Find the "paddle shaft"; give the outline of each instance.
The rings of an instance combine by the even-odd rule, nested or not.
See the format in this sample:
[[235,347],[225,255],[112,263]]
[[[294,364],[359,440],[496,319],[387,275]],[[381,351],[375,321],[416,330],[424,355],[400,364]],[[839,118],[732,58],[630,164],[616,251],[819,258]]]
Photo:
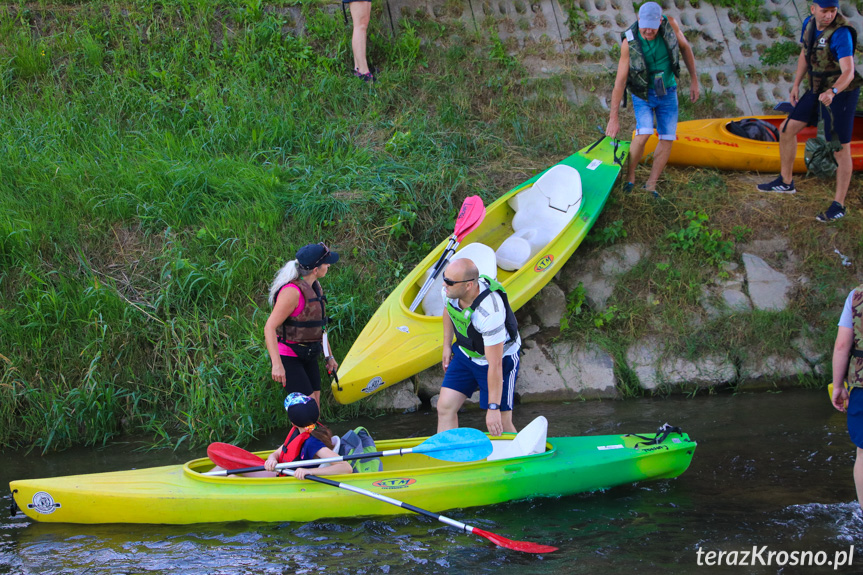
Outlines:
[[445,249],[438,260],[432,268],[432,273],[423,285],[410,306],[410,311],[414,311],[422,300],[439,274],[449,257],[455,250],[460,243],[457,239],[455,235],[452,235]]
[[[306,467],[339,462],[397,455],[406,455],[414,452],[414,448],[404,448],[389,450],[327,458],[306,460],[277,464],[275,470],[281,470],[302,467]],[[252,467],[224,470],[212,471],[201,474],[208,476],[221,476],[255,472],[265,470],[265,466],[250,466]]]
[[[474,527],[439,514],[434,513],[407,503],[351,485],[312,475],[306,475],[305,479],[344,489],[358,494],[367,496],[378,500],[437,520],[468,533],[473,533]],[[284,469],[286,473],[293,475],[293,472],[289,469]]]
[[[546,553],[556,551],[556,547],[522,541],[511,540],[498,535],[466,524],[447,517],[383,495],[379,494],[351,485],[312,475],[306,475],[305,479],[344,489],[362,495],[432,518],[467,533],[473,534],[484,538],[498,546],[519,551],[533,553]],[[286,473],[294,475],[293,471],[286,469]]]

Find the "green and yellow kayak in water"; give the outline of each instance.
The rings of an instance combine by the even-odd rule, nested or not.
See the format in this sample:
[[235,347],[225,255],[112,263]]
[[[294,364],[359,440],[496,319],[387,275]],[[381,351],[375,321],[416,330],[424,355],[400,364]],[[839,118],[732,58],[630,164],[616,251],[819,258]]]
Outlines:
[[[238,521],[309,521],[326,518],[390,515],[409,511],[343,489],[288,477],[206,476],[214,464],[204,457],[182,465],[64,477],[13,481],[10,485],[16,506],[30,518],[39,522],[181,524]],[[548,438],[542,453],[465,463],[450,463],[415,454],[382,458],[383,471],[329,476],[335,480],[437,512],[448,509],[487,505],[537,497],[555,497],[603,489],[645,480],[677,477],[689,467],[696,445],[686,434],[675,433]],[[378,441],[381,450],[415,447],[426,438]]]
[[[480,273],[496,277],[506,290],[512,310],[518,310],[556,275],[582,242],[602,211],[629,151],[630,143],[603,138],[517,186],[490,205],[481,224],[461,241],[461,249],[454,257],[469,257],[478,263]],[[352,403],[408,378],[440,362],[443,342],[441,315],[443,307],[440,291],[441,277],[424,298],[422,307],[410,312],[410,307],[433,267],[446,248],[448,242],[443,242],[412,270],[382,304],[362,331],[338,369],[338,378],[331,385],[334,396],[342,404]]]

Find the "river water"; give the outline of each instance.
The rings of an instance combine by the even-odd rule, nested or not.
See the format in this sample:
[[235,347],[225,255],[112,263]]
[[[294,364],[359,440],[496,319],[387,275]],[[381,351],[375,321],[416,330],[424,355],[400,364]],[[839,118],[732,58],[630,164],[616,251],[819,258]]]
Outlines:
[[[639,484],[558,499],[526,501],[446,512],[451,517],[508,538],[556,545],[561,551],[545,556],[527,555],[494,547],[484,539],[461,533],[422,516],[274,524],[233,523],[173,526],[39,524],[3,511],[0,517],[0,573],[117,574],[445,573],[577,573],[863,573],[863,517],[857,504],[852,475],[854,449],[846,434],[844,416],[831,408],[825,391],[790,390],[779,393],[728,394],[691,398],[678,397],[616,401],[531,404],[517,407],[515,421],[519,429],[540,414],[549,419],[549,436],[584,435],[652,432],[665,422],[682,427],[698,444],[691,468],[679,478]],[[134,451],[134,444],[116,444],[104,449],[72,450],[43,457],[12,451],[3,452],[0,481],[5,509],[9,506],[8,480],[93,472],[178,463],[204,455],[204,448],[190,453]],[[362,423],[379,439],[434,434],[435,414],[422,412],[333,425],[336,434]],[[844,560],[842,567],[791,567],[793,552],[810,552],[813,560]],[[704,566],[709,551],[738,551],[737,566]],[[461,425],[484,428],[481,412],[470,412],[461,415]],[[281,434],[262,439],[251,449],[264,449],[282,442]],[[762,551],[746,559],[755,566],[740,566],[744,552],[754,547]],[[786,552],[767,565],[769,551]]]

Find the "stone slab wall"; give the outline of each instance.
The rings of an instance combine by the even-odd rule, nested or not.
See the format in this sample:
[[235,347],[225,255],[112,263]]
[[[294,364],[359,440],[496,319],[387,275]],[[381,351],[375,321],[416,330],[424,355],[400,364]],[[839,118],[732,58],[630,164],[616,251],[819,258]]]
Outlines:
[[[532,67],[537,75],[572,72],[615,73],[620,35],[635,19],[637,12],[631,0],[386,0],[385,17],[392,33],[397,33],[401,17],[416,17],[416,13],[447,26],[463,27],[466,32],[495,33],[515,52],[532,44],[548,45],[562,57],[562,62],[544,62]],[[764,8],[772,14],[767,22],[747,22],[733,9],[718,7],[701,0],[659,0],[665,12],[679,21],[692,45],[703,87],[733,98],[742,114],[759,114],[772,108],[775,103],[786,100],[790,91],[796,60],[768,70],[759,58],[772,43],[798,40],[803,19],[809,14],[810,1],[802,0],[764,0]],[[840,2],[841,11],[859,30],[863,30],[863,4]],[[580,100],[593,92],[576,85],[568,93],[569,99]],[[605,104],[612,88],[608,85],[601,88],[598,95]]]

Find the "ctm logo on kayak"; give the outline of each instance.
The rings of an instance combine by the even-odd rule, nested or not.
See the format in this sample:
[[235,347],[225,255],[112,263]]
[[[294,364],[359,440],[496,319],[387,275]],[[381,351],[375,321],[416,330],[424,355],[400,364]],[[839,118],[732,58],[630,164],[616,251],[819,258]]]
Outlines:
[[550,254],[543,257],[536,265],[534,269],[535,272],[541,272],[546,270],[552,263],[554,259],[553,255]]
[[398,489],[405,488],[416,483],[416,480],[412,478],[400,478],[396,479],[378,480],[371,485],[384,489]]

